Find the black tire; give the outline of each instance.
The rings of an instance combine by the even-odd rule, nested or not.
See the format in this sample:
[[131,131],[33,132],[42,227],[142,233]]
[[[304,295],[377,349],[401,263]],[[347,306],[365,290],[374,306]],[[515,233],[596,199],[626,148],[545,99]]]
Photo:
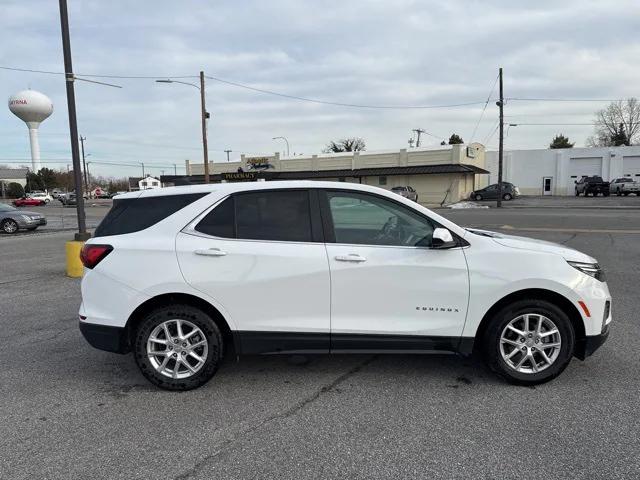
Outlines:
[[575,196],[578,197],[580,194],[578,190],[576,188],[575,192]]
[[503,199],[506,201],[508,201],[512,200],[513,197],[512,196],[510,193],[506,193],[503,195]]
[[[179,304],[160,308],[151,312],[144,317],[136,329],[134,345],[134,357],[137,364],[145,378],[155,385],[166,390],[183,391],[198,388],[210,380],[216,372],[223,358],[223,338],[219,328],[209,315],[199,309],[192,306]],[[207,342],[208,351],[206,360],[200,369],[190,377],[179,379],[171,378],[160,373],[153,367],[147,354],[146,346],[149,336],[157,326],[166,321],[174,319],[188,320],[202,331]]]
[[[624,192],[624,194],[623,192],[624,196],[628,196],[630,192]],[[637,193],[636,195],[638,195]]]
[[481,194],[477,194],[477,192],[474,196],[474,200],[477,201],[481,201],[483,197],[482,196]]
[[608,192],[603,192],[603,196],[606,197],[610,196],[610,193]]
[[[482,339],[482,344],[485,361],[492,370],[511,383],[521,385],[534,385],[544,383],[558,376],[570,362],[573,355],[575,343],[575,333],[570,320],[563,310],[554,304],[544,300],[539,300],[531,298],[517,301],[501,309],[491,320]],[[560,351],[554,362],[545,369],[537,373],[526,373],[518,372],[507,364],[500,351],[500,342],[501,334],[511,320],[526,313],[544,315],[554,323],[560,333],[561,341]]]
[[18,224],[12,219],[6,219],[1,222],[2,231],[3,231],[8,234],[14,234],[18,232],[19,228]]
[[622,194],[621,190],[618,188],[616,191],[616,195],[619,196],[623,195]]

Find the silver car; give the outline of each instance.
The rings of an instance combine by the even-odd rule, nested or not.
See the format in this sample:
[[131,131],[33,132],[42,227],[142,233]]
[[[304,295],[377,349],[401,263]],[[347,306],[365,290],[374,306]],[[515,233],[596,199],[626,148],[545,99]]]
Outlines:
[[406,198],[415,202],[419,201],[417,193],[413,187],[409,186],[398,186],[392,188],[391,191]]
[[34,230],[39,226],[47,224],[46,218],[42,214],[35,212],[21,210],[9,205],[0,203],[0,230],[6,233],[11,234],[16,233],[19,229]]

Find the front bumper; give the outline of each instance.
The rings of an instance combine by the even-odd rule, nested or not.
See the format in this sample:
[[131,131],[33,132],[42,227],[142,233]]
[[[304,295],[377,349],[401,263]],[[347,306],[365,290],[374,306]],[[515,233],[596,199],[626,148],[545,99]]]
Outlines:
[[26,229],[27,228],[31,228],[47,224],[46,218],[42,217],[41,218],[26,220],[24,218],[20,218],[16,220],[20,228]]
[[585,359],[593,354],[596,350],[600,348],[608,338],[610,329],[610,325],[606,325],[603,330],[601,334],[598,335],[588,336],[578,341],[576,347],[575,352],[575,356],[581,360],[585,360]]
[[81,320],[79,326],[81,333],[91,346],[97,349],[123,354],[128,353],[130,349],[127,332],[127,328],[104,325],[88,323]]

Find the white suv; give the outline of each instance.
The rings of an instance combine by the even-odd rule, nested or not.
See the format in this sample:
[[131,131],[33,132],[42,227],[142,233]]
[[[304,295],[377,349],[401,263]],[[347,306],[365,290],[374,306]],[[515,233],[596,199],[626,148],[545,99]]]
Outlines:
[[201,386],[215,374],[224,352],[232,349],[236,355],[282,353],[433,352],[481,353],[492,369],[513,383],[537,384],[559,375],[574,355],[583,360],[605,342],[611,320],[609,290],[596,260],[570,248],[550,243],[460,227],[416,203],[380,188],[344,183],[297,181],[217,184],[148,190],[120,195],[81,253],[85,269],[79,327],[91,346],[123,354],[132,351],[144,377],[164,389],[185,390]]

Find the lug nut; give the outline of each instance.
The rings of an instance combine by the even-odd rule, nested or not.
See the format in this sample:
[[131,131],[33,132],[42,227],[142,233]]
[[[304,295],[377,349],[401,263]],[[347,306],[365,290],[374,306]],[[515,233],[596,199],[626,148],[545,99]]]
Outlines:
[[530,332],[528,335],[529,338],[532,338],[532,334]]
[[173,350],[173,346],[169,345],[168,348],[169,350]]
[[539,339],[536,339],[535,342],[536,344],[539,343]]
[[526,350],[526,348],[524,345],[521,350],[524,351]]
[[187,343],[183,343],[182,345],[183,347],[187,347]]
[[174,353],[173,356],[175,359],[177,357],[177,353]]
[[179,342],[178,339],[175,339],[174,342],[176,344],[180,343]]
[[185,350],[184,352],[183,350],[182,355],[185,356],[186,354]]
[[525,338],[520,338],[520,342],[525,342]]

